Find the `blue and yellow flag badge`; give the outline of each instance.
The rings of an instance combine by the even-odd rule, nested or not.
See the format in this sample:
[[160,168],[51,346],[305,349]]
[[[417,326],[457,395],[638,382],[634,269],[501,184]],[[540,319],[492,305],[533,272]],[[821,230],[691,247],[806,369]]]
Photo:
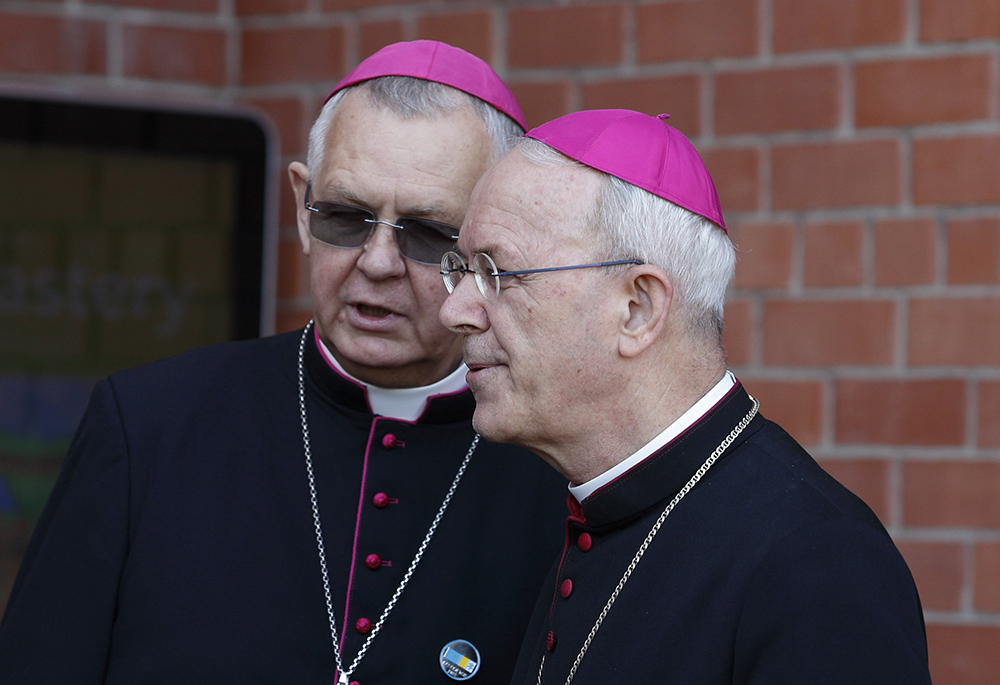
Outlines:
[[445,674],[455,680],[463,681],[472,678],[480,668],[480,655],[476,647],[466,640],[454,640],[445,645],[440,653],[439,660],[440,665]]

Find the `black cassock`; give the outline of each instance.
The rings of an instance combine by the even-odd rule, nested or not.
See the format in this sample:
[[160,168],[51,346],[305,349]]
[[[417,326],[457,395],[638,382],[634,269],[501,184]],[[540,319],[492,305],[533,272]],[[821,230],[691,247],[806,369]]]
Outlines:
[[[829,476],[779,427],[758,414],[703,478],[670,512],[598,630],[573,679],[575,685],[622,683],[697,685],[930,684],[923,619],[917,592],[908,569],[883,527],[868,507]],[[572,497],[564,550],[538,600],[513,683],[535,685],[544,654],[543,684],[562,685],[599,615],[653,525],[667,505],[753,406],[739,383],[704,418],[646,460],[577,504]]]
[[[36,531],[14,587],[0,631],[0,683],[332,683],[335,670],[303,451],[298,394],[297,362],[300,332],[207,348],[110,376],[96,387],[57,484]],[[452,640],[466,640],[480,651],[480,665],[472,683],[508,683],[534,599],[562,539],[566,482],[539,459],[525,450],[481,441],[413,577],[351,680],[365,685],[454,683],[439,666],[440,651]],[[435,397],[416,423],[372,416],[364,389],[328,367],[310,335],[305,357],[308,421],[331,590],[346,668],[367,636],[358,630],[377,621],[418,549],[473,439],[471,392]]]

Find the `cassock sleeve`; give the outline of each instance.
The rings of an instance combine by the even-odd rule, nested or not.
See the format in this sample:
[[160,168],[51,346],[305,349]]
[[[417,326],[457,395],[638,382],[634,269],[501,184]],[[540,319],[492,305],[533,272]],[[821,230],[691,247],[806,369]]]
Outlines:
[[741,615],[736,644],[733,682],[743,685],[772,685],[808,683],[815,685],[883,685],[887,683],[930,684],[922,613],[914,582],[901,556],[884,533],[850,519],[836,519],[806,526],[785,537],[770,550],[754,574]]
[[129,464],[126,440],[112,385],[107,379],[96,386],[54,488],[36,528],[11,593],[0,630],[0,683],[104,683],[116,605],[117,592],[127,549],[129,488]]

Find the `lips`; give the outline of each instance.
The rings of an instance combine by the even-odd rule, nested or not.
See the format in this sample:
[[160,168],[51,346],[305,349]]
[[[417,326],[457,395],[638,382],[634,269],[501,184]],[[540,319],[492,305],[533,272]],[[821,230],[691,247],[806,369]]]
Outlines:
[[355,306],[362,315],[379,318],[388,316],[394,313],[391,310],[380,307],[359,303]]
[[381,335],[392,334],[407,317],[394,310],[369,302],[353,302],[343,310],[344,320],[354,328],[360,331],[365,331]]
[[495,365],[491,364],[482,362],[471,362],[467,361],[466,364],[470,371],[479,371],[485,368],[488,368]]

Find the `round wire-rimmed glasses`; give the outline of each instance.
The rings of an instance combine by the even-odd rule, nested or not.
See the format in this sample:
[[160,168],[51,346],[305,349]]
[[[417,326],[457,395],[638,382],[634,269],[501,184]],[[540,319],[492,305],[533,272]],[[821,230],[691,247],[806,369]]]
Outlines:
[[498,296],[500,289],[500,278],[504,277],[587,268],[606,267],[624,265],[641,265],[645,263],[640,260],[634,259],[603,262],[502,272],[498,270],[496,264],[487,253],[476,253],[471,260],[471,267],[457,252],[446,252],[441,260],[441,272],[445,286],[449,293],[453,292],[466,273],[473,273],[478,289],[485,299],[492,300]]

